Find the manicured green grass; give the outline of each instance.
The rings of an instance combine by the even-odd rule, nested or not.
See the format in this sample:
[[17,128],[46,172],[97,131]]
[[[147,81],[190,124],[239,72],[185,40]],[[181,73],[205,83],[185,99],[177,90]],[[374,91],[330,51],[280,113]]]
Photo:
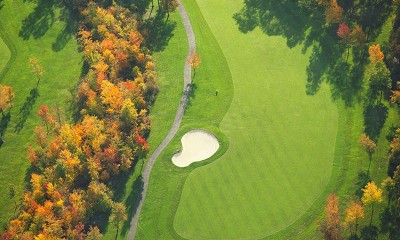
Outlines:
[[[66,15],[60,16],[61,10],[56,6],[51,6],[55,2],[41,1],[41,6],[36,8],[36,1],[12,0],[4,0],[4,5],[0,10],[0,30],[2,38],[12,51],[11,61],[6,67],[8,71],[1,75],[0,84],[11,85],[15,93],[14,107],[10,111],[9,117],[3,118],[1,129],[5,132],[3,136],[4,142],[0,149],[0,207],[0,227],[13,215],[13,200],[9,200],[9,185],[14,184],[17,190],[15,198],[18,200],[22,195],[26,182],[29,163],[26,156],[26,147],[35,144],[33,129],[39,122],[36,112],[41,104],[52,106],[58,104],[69,122],[68,111],[70,92],[78,82],[82,67],[82,56],[78,50],[78,46],[72,35],[68,34],[67,24],[64,19],[69,19]],[[28,59],[35,55],[42,64],[45,72],[41,81],[37,88],[38,94],[33,94],[37,81],[36,77],[31,74],[28,63]],[[22,22],[29,19],[24,26]]]
[[232,16],[241,9],[242,1],[215,1],[204,0],[198,1],[200,10],[218,41],[229,64],[235,89],[233,102],[221,124],[221,130],[229,137],[230,145],[228,151],[216,162],[195,170],[187,178],[173,226],[179,234],[186,238],[195,239],[215,238],[219,239],[256,238],[268,236],[285,228],[302,216],[323,192],[330,179],[333,163],[338,121],[338,112],[330,97],[329,89],[325,85],[316,96],[307,96],[304,90],[309,53],[302,54],[300,45],[291,49],[286,46],[286,39],[279,37],[267,37],[258,30],[245,35],[239,31]]
[[[136,239],[180,239],[172,227],[174,217],[184,183],[187,176],[192,170],[199,166],[205,165],[221,156],[227,150],[228,144],[228,140],[219,129],[218,126],[229,107],[233,96],[233,87],[229,68],[219,45],[211,32],[197,11],[195,16],[190,16],[194,24],[194,29],[196,36],[197,46],[197,50],[202,59],[202,63],[199,69],[194,80],[195,86],[180,129],[171,143],[156,161],[151,174],[148,192],[146,198],[140,217]],[[185,169],[177,168],[171,161],[171,157],[180,147],[180,137],[190,129],[202,128],[211,131],[218,136],[221,142],[221,146],[215,157],[204,162],[195,163]],[[185,35],[181,38],[176,38],[177,46],[187,46],[187,40]],[[183,64],[178,67],[183,74]],[[219,90],[218,96],[215,96],[215,90]],[[182,28],[182,24],[179,24],[177,29]],[[166,59],[171,62],[177,59]],[[172,71],[169,67],[166,71]]]
[[9,49],[1,37],[0,40],[0,72],[1,72],[3,68],[6,64],[10,58],[10,56],[11,54]]
[[[328,87],[324,85],[316,96],[305,96],[306,70],[309,53],[303,55],[298,46],[290,50],[285,44],[286,40],[279,37],[269,37],[257,31],[244,35],[239,33],[231,16],[241,8],[241,2],[198,0],[199,9],[194,1],[183,1],[192,21],[199,47],[204,48],[202,68],[197,72],[205,77],[221,81],[217,74],[227,73],[226,66],[220,62],[226,56],[233,79],[235,95],[227,115],[222,107],[214,102],[205,103],[206,98],[196,96],[186,114],[181,128],[176,137],[156,162],[150,181],[149,191],[140,218],[137,239],[178,239],[261,238],[270,235],[267,239],[321,239],[317,231],[317,221],[321,218],[326,197],[333,192],[338,192],[343,208],[348,201],[362,186],[358,175],[368,168],[367,154],[358,146],[357,140],[363,129],[363,108],[359,103],[350,108],[339,101],[333,105]],[[206,128],[217,134],[222,143],[221,150],[209,160],[194,164],[185,169],[176,168],[171,162],[171,156],[180,146],[180,137],[187,131],[194,128]],[[385,177],[387,162],[385,157],[388,145],[385,139],[387,127],[399,120],[395,110],[391,110],[379,139],[378,149],[373,158],[370,175],[377,183]],[[211,123],[209,113],[218,107],[220,111],[222,134],[218,127],[218,120]],[[210,88],[214,81],[208,82],[199,77],[197,81],[199,88]],[[376,214],[373,223],[379,223]],[[205,64],[210,64],[213,68],[205,68]],[[227,89],[218,87],[220,93]],[[221,45],[224,56],[218,50]]]

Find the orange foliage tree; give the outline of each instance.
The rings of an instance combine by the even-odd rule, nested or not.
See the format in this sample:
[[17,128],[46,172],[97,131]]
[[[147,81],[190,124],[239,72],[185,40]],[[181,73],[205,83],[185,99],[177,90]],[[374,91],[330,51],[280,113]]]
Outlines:
[[370,162],[369,163],[368,171],[369,173],[370,166],[372,159],[372,155],[374,152],[377,146],[376,143],[365,134],[361,134],[363,135],[360,135],[359,142],[360,146],[368,153]]
[[370,59],[373,64],[377,64],[375,63],[379,62],[383,61],[384,57],[384,55],[380,48],[380,45],[378,44],[374,44],[376,45],[371,45],[368,50]]
[[[132,165],[145,157],[149,150],[146,138],[149,134],[150,126],[148,111],[158,91],[156,69],[151,56],[144,45],[144,39],[138,30],[139,22],[136,15],[124,8],[117,6],[104,8],[90,1],[83,9],[81,26],[78,35],[85,61],[89,66],[89,71],[81,80],[76,90],[75,106],[77,122],[73,123],[64,123],[46,106],[42,105],[37,112],[45,127],[40,125],[35,130],[37,145],[28,147],[28,157],[33,169],[29,187],[22,199],[19,215],[13,219],[0,238],[5,239],[101,239],[101,234],[92,219],[97,215],[115,213],[112,189],[108,187],[110,181],[115,181],[122,172],[128,172]],[[39,81],[43,72],[37,60],[31,58],[30,63]],[[126,220],[126,216],[119,210],[117,225]],[[120,203],[117,210],[125,208]]]
[[4,116],[4,112],[9,109],[13,106],[13,101],[15,97],[15,95],[13,91],[11,86],[5,86],[0,84],[0,110],[2,114],[2,116]]
[[323,1],[325,6],[325,11],[326,23],[331,24],[338,23],[342,22],[343,16],[343,11],[342,7],[340,7],[336,0],[330,0],[328,1]]
[[198,69],[201,63],[201,59],[200,55],[197,54],[197,52],[194,52],[190,57],[188,61],[189,64],[194,71],[193,78],[196,74],[196,69]]
[[344,220],[347,227],[349,227],[351,234],[357,236],[357,232],[359,221],[359,220],[364,218],[365,214],[364,212],[364,208],[362,204],[359,200],[352,200],[349,205],[346,209],[345,211],[346,213],[345,220]]
[[319,223],[320,230],[323,234],[325,240],[337,240],[342,239],[341,225],[340,221],[339,206],[339,202],[338,198],[335,194],[331,194],[330,196],[329,194],[325,207],[325,219]]

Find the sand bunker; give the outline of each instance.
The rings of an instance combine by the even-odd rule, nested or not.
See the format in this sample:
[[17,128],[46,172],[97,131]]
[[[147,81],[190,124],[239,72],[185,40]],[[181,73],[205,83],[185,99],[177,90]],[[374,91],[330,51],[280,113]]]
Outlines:
[[212,134],[206,131],[202,130],[191,130],[184,135],[181,140],[183,149],[182,152],[176,154],[172,157],[172,161],[176,166],[180,167],[184,167],[188,166],[192,163],[204,160],[210,157],[217,151],[219,147],[219,143],[217,138]]

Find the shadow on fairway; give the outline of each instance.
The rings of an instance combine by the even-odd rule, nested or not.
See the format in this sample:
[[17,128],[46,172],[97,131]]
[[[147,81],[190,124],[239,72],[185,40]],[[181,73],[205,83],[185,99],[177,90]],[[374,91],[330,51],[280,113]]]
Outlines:
[[379,232],[379,228],[373,225],[369,226],[370,225],[366,226],[361,229],[361,233],[360,240],[373,240],[378,239]]
[[8,124],[11,118],[11,115],[9,111],[8,113],[4,115],[3,113],[1,120],[0,121],[0,138],[3,137],[4,134],[8,126]]
[[[310,95],[316,94],[320,88],[321,83],[326,79],[331,86],[333,99],[343,99],[347,106],[351,106],[354,102],[358,102],[361,100],[359,95],[361,90],[365,61],[366,46],[360,47],[353,47],[353,57],[358,56],[351,66],[347,63],[345,49],[339,42],[337,35],[337,30],[338,24],[333,24],[329,26],[325,24],[324,8],[313,1],[287,1],[273,0],[269,1],[247,0],[241,10],[233,16],[238,26],[239,30],[245,33],[253,30],[258,27],[269,36],[281,36],[287,39],[287,46],[291,48],[302,44],[303,54],[311,47],[311,53],[308,66],[306,70],[307,76],[306,89],[306,93]],[[356,11],[353,1],[343,3],[343,7],[348,14],[354,21],[354,25],[358,23],[362,26],[370,26],[369,28],[363,27],[369,35],[369,39],[375,39],[379,34],[382,26],[390,14],[392,3],[388,0],[378,0],[376,1],[363,1],[357,7]],[[374,18],[370,15],[379,15],[379,17]],[[334,74],[340,73],[338,76]]]
[[372,140],[377,141],[378,138],[387,118],[388,114],[388,109],[384,104],[380,103],[375,103],[377,104],[370,104],[364,107],[364,123],[365,129],[364,131]]
[[23,105],[20,109],[19,112],[19,117],[16,125],[14,131],[15,133],[19,133],[22,129],[27,119],[30,114],[34,104],[39,96],[40,96],[39,92],[37,88],[32,88],[29,95],[26,99]]
[[[66,45],[73,37],[76,32],[77,27],[78,13],[74,13],[68,8],[63,5],[62,1],[54,0],[40,0],[36,1],[32,0],[26,0],[24,1],[34,2],[37,4],[33,11],[22,21],[22,26],[19,32],[19,36],[26,40],[30,39],[30,37],[37,39],[43,36],[53,25],[57,21],[61,21],[65,22],[65,25],[56,38],[52,46],[53,51],[59,51],[63,49]],[[60,15],[56,16],[55,10],[60,8]]]
[[165,13],[161,12],[157,12],[157,14],[152,18],[146,20],[143,24],[142,29],[141,29],[145,36],[146,42],[147,47],[152,51],[157,52],[164,50],[168,43],[170,39],[174,36],[173,32],[176,27],[176,22],[172,21],[165,21]]
[[400,227],[399,229],[398,224],[400,221],[400,208],[394,205],[393,205],[386,207],[382,213],[380,215],[380,231],[389,235],[389,239],[392,240],[400,239]]
[[[363,193],[362,189],[372,180],[367,171],[360,171],[358,174],[358,179],[356,185],[355,183],[356,187],[355,195],[359,197],[360,198],[362,197]],[[365,159],[365,161],[368,161],[368,159]]]
[[143,196],[142,196],[144,185],[142,176],[140,174],[135,180],[132,186],[132,190],[133,189],[124,203],[127,208],[128,217],[128,221],[125,221],[121,229],[121,235],[124,236],[126,235],[130,228],[130,222],[132,218],[135,214],[138,208],[138,205]]

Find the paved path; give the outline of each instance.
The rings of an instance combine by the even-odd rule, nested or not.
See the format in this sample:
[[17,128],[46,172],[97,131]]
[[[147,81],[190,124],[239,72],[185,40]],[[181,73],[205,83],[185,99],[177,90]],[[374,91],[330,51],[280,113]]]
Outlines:
[[178,109],[172,126],[169,132],[165,138],[162,142],[153,153],[150,157],[142,173],[142,188],[138,197],[139,198],[134,211],[133,217],[131,221],[130,228],[127,238],[128,240],[132,240],[135,238],[140,212],[143,205],[144,200],[146,196],[150,174],[152,168],[156,160],[160,154],[164,149],[170,142],[177,132],[180,126],[186,105],[187,104],[190,91],[191,77],[191,68],[189,64],[188,65],[188,60],[193,53],[195,52],[196,48],[195,38],[194,34],[189,17],[182,3],[179,2],[178,10],[180,14],[183,21],[188,40],[189,48],[187,57],[184,68],[184,87],[181,100]]

